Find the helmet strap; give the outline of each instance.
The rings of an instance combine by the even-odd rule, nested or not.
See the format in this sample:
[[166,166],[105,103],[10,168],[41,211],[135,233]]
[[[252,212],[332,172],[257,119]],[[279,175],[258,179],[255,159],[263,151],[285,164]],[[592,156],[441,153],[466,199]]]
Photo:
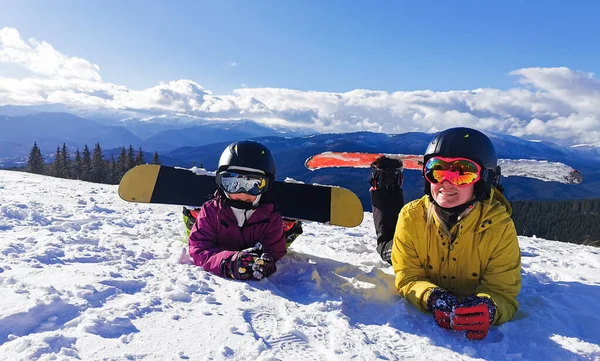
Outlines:
[[222,189],[218,188],[218,192],[221,197],[224,201],[225,205],[235,208],[249,210],[258,208],[260,204],[260,198],[262,197],[259,197],[257,202],[251,203],[244,201],[238,200],[234,200],[228,197]]
[[233,200],[229,198],[225,197],[224,198],[224,203],[228,206],[232,207],[233,208],[243,209],[247,210],[254,209],[258,208],[259,204],[259,203],[255,205],[251,203],[239,200]]
[[475,183],[474,189],[474,193],[477,199],[483,202],[484,201],[490,197],[491,193],[491,187],[489,183],[482,180],[479,180],[479,181]]

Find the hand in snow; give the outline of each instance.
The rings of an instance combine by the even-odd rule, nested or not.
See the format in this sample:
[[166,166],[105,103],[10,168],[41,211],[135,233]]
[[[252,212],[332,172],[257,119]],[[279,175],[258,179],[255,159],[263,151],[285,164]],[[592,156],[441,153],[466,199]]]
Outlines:
[[495,305],[491,299],[486,297],[481,297],[473,296],[467,298],[455,306],[450,316],[450,320],[451,328],[456,331],[467,331],[465,335],[469,340],[483,340],[487,335],[489,327],[493,322],[495,315],[496,309]]
[[441,288],[434,288],[430,293],[428,298],[427,303],[428,310],[432,313],[437,324],[442,328],[451,329],[450,318],[451,313],[453,310],[454,306],[458,304],[458,299],[454,296]]
[[276,271],[275,261],[274,261],[273,257],[266,253],[264,253],[257,259],[256,259],[254,264],[252,268],[253,270],[253,275],[255,279],[260,280],[268,276]]
[[274,259],[268,254],[263,252],[262,244],[258,243],[255,246],[235,253],[233,256],[224,262],[225,273],[232,278],[240,280],[246,280],[253,279],[260,280],[276,271]]
[[252,268],[255,262],[255,259],[259,257],[257,254],[244,251],[238,251],[229,258],[223,261],[223,267],[226,275],[232,278],[240,280],[247,280],[253,278]]

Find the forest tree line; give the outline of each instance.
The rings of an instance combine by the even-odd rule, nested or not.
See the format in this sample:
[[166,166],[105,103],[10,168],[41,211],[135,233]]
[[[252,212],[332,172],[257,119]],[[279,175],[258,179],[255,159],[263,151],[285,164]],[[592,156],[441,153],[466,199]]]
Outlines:
[[[105,159],[100,144],[96,143],[92,152],[86,144],[82,152],[77,148],[74,154],[69,152],[68,147],[63,143],[62,147],[57,147],[56,152],[50,163],[46,163],[40,149],[35,142],[34,142],[24,170],[31,173],[46,175],[61,178],[73,179],[108,184],[118,184],[125,173],[130,169],[138,165],[149,163],[145,158],[145,155],[141,147],[136,152],[131,145],[126,149],[123,145],[117,159],[115,159],[113,154],[110,159]],[[151,161],[152,164],[160,164],[159,154],[155,152]]]
[[575,200],[551,201],[510,201],[514,211],[512,217],[519,235],[528,236],[534,236],[546,239],[586,245],[600,246],[600,199],[579,199]]

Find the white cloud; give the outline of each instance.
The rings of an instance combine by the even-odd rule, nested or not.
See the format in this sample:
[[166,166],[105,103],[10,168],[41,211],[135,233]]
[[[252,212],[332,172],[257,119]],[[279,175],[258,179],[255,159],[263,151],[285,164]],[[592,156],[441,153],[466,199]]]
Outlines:
[[232,67],[236,67],[237,66],[237,62],[228,62],[227,65]]
[[16,29],[6,27],[0,30],[0,62],[18,65],[30,71],[36,75],[48,76],[54,78],[78,79],[101,82],[98,66],[90,63],[84,59],[76,57],[69,57],[62,54],[53,48],[50,44],[32,39],[25,41],[21,38],[19,33]]
[[182,114],[209,119],[251,119],[268,124],[303,126],[325,132],[368,131],[394,133],[413,131],[432,132],[458,125],[467,126],[529,138],[559,140],[565,144],[597,143],[600,138],[600,81],[591,74],[564,68],[524,68],[511,72],[521,85],[509,90],[486,88],[463,91],[436,92],[431,90],[390,92],[359,89],[343,93],[305,91],[277,88],[248,88],[244,86],[227,95],[216,95],[191,80],[176,80],[138,91],[102,81],[98,66],[80,58],[67,56],[57,51],[49,44],[32,40],[24,41],[15,28],[0,29],[0,61],[23,67],[31,72],[33,76],[20,79],[0,78],[0,104],[30,105],[34,104],[61,103],[74,107],[125,109],[169,115]]

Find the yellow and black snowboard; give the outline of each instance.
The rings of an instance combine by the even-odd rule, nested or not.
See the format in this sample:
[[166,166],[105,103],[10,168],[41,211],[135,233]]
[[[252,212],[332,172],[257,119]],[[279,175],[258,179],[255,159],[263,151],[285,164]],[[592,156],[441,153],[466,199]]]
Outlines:
[[[154,203],[196,206],[201,205],[212,197],[217,188],[214,176],[208,175],[199,175],[187,169],[147,164],[134,167],[125,174],[120,182],[118,190],[119,195],[124,201],[143,203]],[[355,194],[349,190],[341,187],[282,182],[276,181],[273,187],[273,193],[278,205],[278,212],[284,217],[348,227],[358,226],[363,220],[363,210],[361,202]]]

